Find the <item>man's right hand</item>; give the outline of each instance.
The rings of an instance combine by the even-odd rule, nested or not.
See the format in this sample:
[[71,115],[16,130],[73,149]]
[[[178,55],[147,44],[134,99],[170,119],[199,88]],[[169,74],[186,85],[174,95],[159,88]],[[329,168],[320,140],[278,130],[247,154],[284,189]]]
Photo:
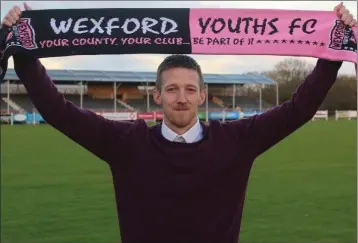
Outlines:
[[[2,26],[5,26],[10,27],[16,24],[19,20],[21,18],[22,12],[21,8],[18,6],[14,6],[7,14],[4,18],[1,23]],[[24,4],[24,9],[27,10],[31,10],[31,9],[25,2]]]

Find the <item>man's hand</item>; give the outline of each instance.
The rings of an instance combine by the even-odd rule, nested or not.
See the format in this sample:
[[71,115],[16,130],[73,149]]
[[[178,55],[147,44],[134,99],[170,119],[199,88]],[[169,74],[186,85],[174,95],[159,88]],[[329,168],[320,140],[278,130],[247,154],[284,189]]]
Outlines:
[[357,25],[357,20],[355,19],[353,19],[353,15],[350,13],[348,9],[346,9],[342,2],[334,8],[334,10],[337,14],[338,18],[340,18],[341,21],[345,23],[344,24],[349,26],[352,27]]
[[[1,24],[4,26],[11,27],[11,26],[16,24],[20,19],[22,14],[22,11],[20,7],[18,6],[14,6],[7,14],[4,18]],[[27,10],[31,10],[31,9],[25,2],[24,4],[24,9]]]

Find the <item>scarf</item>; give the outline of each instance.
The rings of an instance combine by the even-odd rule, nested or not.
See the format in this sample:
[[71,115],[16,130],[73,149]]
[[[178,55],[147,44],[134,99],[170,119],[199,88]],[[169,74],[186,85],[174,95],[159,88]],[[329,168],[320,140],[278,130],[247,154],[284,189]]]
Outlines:
[[252,9],[188,9],[184,8],[174,9],[161,8],[157,9],[58,9],[25,11],[18,23],[10,28],[1,28],[0,44],[2,52],[0,63],[0,82],[4,78],[7,68],[7,62],[9,57],[18,53],[24,53],[37,58],[82,55],[142,54],[192,54],[215,55],[259,55],[300,56],[322,58],[334,61],[345,61],[357,64],[357,38],[356,27],[352,28],[343,24],[337,17],[335,12],[331,11],[270,10]]

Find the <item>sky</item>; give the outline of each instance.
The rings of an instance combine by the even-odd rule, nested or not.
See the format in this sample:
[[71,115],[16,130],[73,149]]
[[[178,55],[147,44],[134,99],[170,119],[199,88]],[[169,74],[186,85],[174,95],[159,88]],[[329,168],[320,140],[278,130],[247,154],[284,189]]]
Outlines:
[[[329,11],[333,10],[336,5],[340,3],[339,1],[27,1],[28,5],[34,9],[47,9],[94,8],[167,8],[226,8],[249,9],[270,9],[303,10],[320,10]],[[48,58],[41,59],[41,61],[47,69],[70,69],[93,70],[144,71],[155,71],[160,63],[167,55],[143,54],[137,54],[135,55],[114,55],[92,56],[79,56]],[[232,73],[239,74],[249,72],[255,72],[268,71],[272,69],[274,65],[288,57],[274,56],[253,56],[239,55],[235,56],[205,55],[190,55],[196,59],[201,66],[204,73]],[[17,5],[23,7],[23,1],[1,1],[1,20],[13,6]],[[340,70],[340,74],[355,75],[354,63],[344,62]],[[357,1],[344,1],[344,5],[348,8],[355,18],[357,18]],[[316,63],[317,58],[295,57],[306,61],[312,64]],[[11,57],[9,60],[9,68],[13,68],[13,61]]]

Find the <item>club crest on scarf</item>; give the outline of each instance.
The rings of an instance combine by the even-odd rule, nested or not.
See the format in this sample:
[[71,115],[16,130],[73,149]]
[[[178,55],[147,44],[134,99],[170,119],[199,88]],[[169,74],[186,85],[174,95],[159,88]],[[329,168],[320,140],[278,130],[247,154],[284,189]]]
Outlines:
[[6,41],[6,48],[10,46],[19,46],[23,48],[31,50],[32,49],[37,49],[38,47],[36,43],[35,36],[35,32],[30,23],[32,19],[28,18],[21,18],[18,24],[13,26],[11,31],[7,34]]
[[345,26],[340,20],[336,20],[334,25],[331,31],[329,48],[331,49],[338,50],[344,50],[348,51],[357,52],[357,41],[355,38],[353,31],[349,26]]

